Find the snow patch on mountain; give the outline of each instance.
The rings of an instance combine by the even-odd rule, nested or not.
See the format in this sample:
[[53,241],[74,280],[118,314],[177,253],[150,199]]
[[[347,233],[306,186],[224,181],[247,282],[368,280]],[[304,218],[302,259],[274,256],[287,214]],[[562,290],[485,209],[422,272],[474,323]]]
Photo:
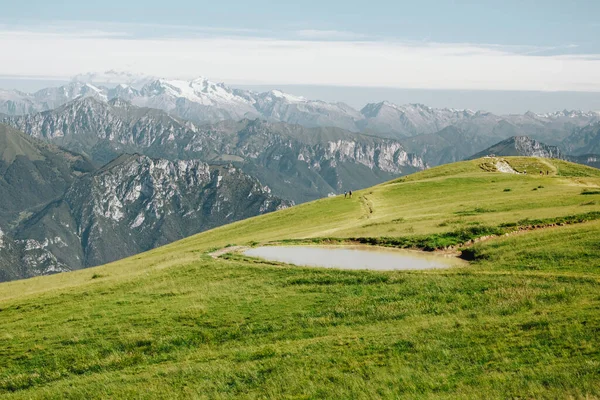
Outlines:
[[568,118],[600,118],[600,111],[594,111],[586,112],[579,110],[562,110],[564,111],[551,112],[553,113],[534,114],[539,118],[555,119]]
[[285,100],[286,101],[293,103],[299,103],[306,102],[308,101],[304,97],[291,95],[283,92],[279,90],[273,90],[269,92],[267,92],[271,95],[276,98]]

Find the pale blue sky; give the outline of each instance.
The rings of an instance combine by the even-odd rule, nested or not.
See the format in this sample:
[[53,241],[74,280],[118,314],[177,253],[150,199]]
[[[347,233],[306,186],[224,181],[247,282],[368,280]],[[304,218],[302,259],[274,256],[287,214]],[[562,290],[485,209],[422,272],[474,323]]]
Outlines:
[[[62,0],[58,2],[43,0],[3,1],[0,21],[11,24],[33,24],[60,21],[89,21],[171,25],[268,31],[277,36],[291,30],[331,30],[407,40],[453,43],[457,42],[555,47],[577,45],[578,49],[568,51],[600,53],[600,0],[556,0],[534,1],[530,0],[458,1],[393,1],[315,0],[291,1],[258,0],[218,1],[176,0],[106,0],[100,1]],[[152,36],[166,31],[154,28],[138,30],[138,34]]]
[[[585,105],[590,93],[600,93],[600,0],[419,1],[382,1],[326,0],[283,1],[105,0],[97,2],[74,0],[51,1],[33,0],[17,2],[1,0],[0,47],[4,58],[0,66],[0,79],[67,79],[79,73],[118,70],[168,78],[192,78],[201,75],[233,85],[328,87],[336,98],[334,87],[372,87],[414,90],[536,92],[588,92],[579,101]],[[338,100],[344,101],[349,94],[340,90]],[[535,102],[536,109],[544,108],[544,102]]]

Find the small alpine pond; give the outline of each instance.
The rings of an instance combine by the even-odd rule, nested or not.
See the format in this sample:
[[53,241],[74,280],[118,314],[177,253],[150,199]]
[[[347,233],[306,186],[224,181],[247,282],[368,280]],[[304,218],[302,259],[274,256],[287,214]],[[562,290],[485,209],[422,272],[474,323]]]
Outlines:
[[446,268],[467,263],[453,256],[428,253],[417,251],[394,249],[370,246],[264,246],[244,250],[243,255],[303,266],[358,270],[418,270]]

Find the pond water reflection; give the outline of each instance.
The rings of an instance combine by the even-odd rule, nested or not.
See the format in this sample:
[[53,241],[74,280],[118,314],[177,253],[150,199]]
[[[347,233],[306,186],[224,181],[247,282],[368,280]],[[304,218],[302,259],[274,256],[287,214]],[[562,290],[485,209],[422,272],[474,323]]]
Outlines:
[[243,252],[244,255],[261,258],[265,260],[283,262],[303,266],[359,270],[363,269],[374,270],[418,270],[442,268],[446,268],[456,265],[465,264],[462,260],[452,257],[415,251],[391,249],[369,246],[266,246],[249,249]]

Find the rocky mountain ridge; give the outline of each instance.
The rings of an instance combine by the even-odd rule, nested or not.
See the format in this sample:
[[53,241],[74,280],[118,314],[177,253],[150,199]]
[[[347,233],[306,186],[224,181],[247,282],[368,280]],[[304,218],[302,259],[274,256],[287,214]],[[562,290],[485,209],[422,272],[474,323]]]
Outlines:
[[598,168],[600,167],[600,123],[596,123],[577,130],[571,136],[564,140],[561,146],[554,146],[545,144],[529,137],[523,136],[512,137],[495,144],[482,151],[472,155],[467,159],[474,159],[490,155],[501,156],[526,156],[561,159]]
[[469,157],[469,159],[475,159],[487,156],[523,156],[532,157],[551,158],[566,159],[566,155],[556,146],[550,146],[525,136],[514,136],[498,143],[484,150]]
[[139,152],[149,156],[177,160],[199,159],[208,162],[233,162],[271,187],[276,195],[301,202],[325,196],[329,193],[369,186],[390,178],[426,168],[425,163],[418,157],[406,151],[401,143],[396,140],[358,134],[338,128],[308,128],[298,125],[259,120],[224,121],[208,125],[201,125],[179,119],[159,110],[138,107],[118,98],[105,102],[92,98],[82,98],[66,104],[55,110],[23,116],[4,118],[4,122],[36,138],[44,139],[87,155],[101,165],[124,152]]
[[[563,148],[570,148],[566,145],[561,147],[548,145],[528,137],[524,136],[520,136],[507,139],[493,145],[482,151],[464,159],[474,159],[489,156],[524,156],[548,158],[556,158],[570,161],[576,163],[590,166],[596,168],[600,168],[600,154],[596,153],[583,153],[583,151],[576,152],[569,154],[564,151]],[[575,132],[574,135],[566,140],[567,144],[577,142],[577,140],[582,140],[590,142],[582,149],[599,150],[593,147],[593,141],[600,140],[600,130],[595,134],[593,134],[593,129],[589,126]]]
[[197,160],[177,161],[154,159],[140,155],[123,155],[96,172],[82,177],[71,186],[60,200],[54,202],[22,224],[14,235],[18,239],[33,241],[56,256],[59,262],[73,269],[77,269],[102,264],[145,251],[191,235],[195,233],[242,219],[288,207],[293,203],[272,196],[269,189],[233,166],[210,166]]
[[0,220],[0,281],[10,280],[83,268],[108,262],[147,250],[216,226],[287,207],[294,204],[272,195],[270,189],[232,165],[209,165],[197,160],[171,160],[152,158],[138,154],[121,156],[98,170],[86,162],[86,158],[51,144],[34,139],[4,125],[0,125],[0,141],[3,151],[0,163],[0,201],[4,206]]

